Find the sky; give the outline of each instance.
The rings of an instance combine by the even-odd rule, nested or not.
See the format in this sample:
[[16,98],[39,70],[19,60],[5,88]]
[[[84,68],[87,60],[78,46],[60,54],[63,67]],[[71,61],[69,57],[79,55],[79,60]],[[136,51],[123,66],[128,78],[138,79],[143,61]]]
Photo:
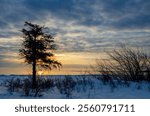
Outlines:
[[100,57],[106,57],[103,51],[107,50],[111,50],[116,47],[121,43],[124,43],[132,47],[138,46],[149,50],[150,42],[150,0],[0,0],[0,74],[30,74],[30,66],[24,64],[22,59],[19,58],[18,51],[23,40],[21,30],[24,26],[24,22],[27,21],[48,27],[51,34],[55,34],[55,42],[59,47],[57,51],[55,51],[56,57],[58,60],[62,62],[63,67],[60,71],[56,70],[49,72],[49,74],[79,74],[84,73],[86,69],[90,65],[94,64],[95,60]]

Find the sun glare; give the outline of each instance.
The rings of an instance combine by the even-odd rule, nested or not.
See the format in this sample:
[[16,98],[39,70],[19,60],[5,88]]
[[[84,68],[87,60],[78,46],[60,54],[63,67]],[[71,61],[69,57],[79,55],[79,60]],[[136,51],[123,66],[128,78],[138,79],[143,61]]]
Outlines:
[[38,71],[38,75],[41,75],[39,76],[43,75],[44,72],[42,71]]

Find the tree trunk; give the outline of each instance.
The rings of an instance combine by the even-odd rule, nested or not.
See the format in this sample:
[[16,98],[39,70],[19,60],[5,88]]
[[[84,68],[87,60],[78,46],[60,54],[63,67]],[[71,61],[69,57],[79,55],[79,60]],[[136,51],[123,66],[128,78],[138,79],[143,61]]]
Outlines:
[[36,61],[34,61],[32,65],[32,89],[35,89],[36,87]]
[[34,38],[32,50],[33,54],[32,53],[33,57],[32,55],[33,59],[32,70],[32,89],[35,89],[37,85],[36,80],[36,35]]

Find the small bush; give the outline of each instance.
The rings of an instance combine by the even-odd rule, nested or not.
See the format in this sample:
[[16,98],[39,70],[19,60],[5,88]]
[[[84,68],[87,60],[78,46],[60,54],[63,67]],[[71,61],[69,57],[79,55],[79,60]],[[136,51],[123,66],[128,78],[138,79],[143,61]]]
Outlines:
[[16,78],[13,78],[9,79],[4,82],[4,86],[7,87],[9,92],[20,91],[18,90],[22,87],[22,83],[20,79]]
[[23,80],[23,84],[22,89],[23,95],[28,96],[30,95],[32,88],[31,83],[31,79],[28,78]]
[[40,96],[38,97],[42,96],[42,92],[51,88],[54,87],[54,80],[49,78],[38,78],[37,81],[37,85],[34,91],[35,92],[34,96],[37,97],[35,96]]
[[39,86],[43,89],[47,89],[47,90],[55,86],[54,81],[53,79],[47,78],[41,78],[39,79],[38,80],[38,86]]
[[5,87],[7,87],[9,92],[19,92],[23,94],[23,96],[32,96],[37,97],[42,96],[42,92],[51,88],[54,87],[54,80],[50,79],[40,78],[37,79],[37,85],[35,89],[32,89],[32,80],[30,77],[25,79],[13,78],[9,79],[4,82]]
[[64,79],[57,79],[56,84],[57,87],[61,94],[65,94],[67,98],[70,98],[73,90],[75,89],[76,83],[72,78],[73,77],[67,76],[66,75]]

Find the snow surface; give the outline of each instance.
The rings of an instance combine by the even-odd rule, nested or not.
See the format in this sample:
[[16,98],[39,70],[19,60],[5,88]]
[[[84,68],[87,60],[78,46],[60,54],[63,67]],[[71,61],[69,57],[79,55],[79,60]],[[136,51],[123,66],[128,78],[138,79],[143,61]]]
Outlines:
[[[102,81],[92,78],[88,76],[84,76],[84,78],[81,76],[72,76],[70,77],[77,81],[77,85],[75,87],[71,92],[69,95],[69,97],[64,94],[65,93],[60,93],[60,91],[56,86],[46,91],[42,92],[42,96],[41,97],[25,96],[18,92],[12,92],[11,94],[3,84],[5,80],[13,78],[27,78],[27,76],[18,76],[12,75],[14,76],[8,75],[9,76],[3,75],[1,75],[0,78],[0,99],[69,99],[67,98],[72,99],[150,99],[150,84],[145,82],[138,83],[134,82],[130,82],[129,85],[130,86],[121,85],[117,85],[117,87],[113,88],[110,85],[106,84],[106,85],[102,83]],[[54,79],[58,78],[62,79],[66,77],[64,76],[50,76],[44,78],[52,78]],[[81,82],[80,80],[82,80],[82,84]],[[88,78],[85,78],[86,77]]]

